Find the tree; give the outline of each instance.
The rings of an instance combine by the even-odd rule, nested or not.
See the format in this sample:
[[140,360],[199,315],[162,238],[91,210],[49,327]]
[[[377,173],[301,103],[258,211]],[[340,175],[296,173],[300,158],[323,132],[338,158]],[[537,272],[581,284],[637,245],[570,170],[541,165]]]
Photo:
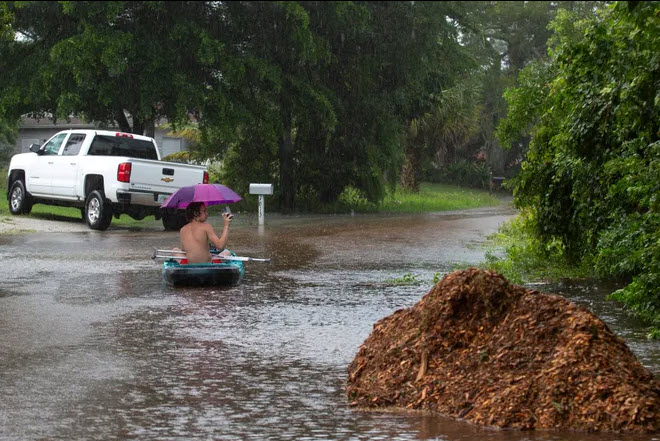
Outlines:
[[413,191],[418,191],[418,175],[423,158],[427,161],[431,161],[439,166],[456,161],[456,149],[476,132],[481,109],[476,101],[480,92],[479,87],[471,78],[460,82],[455,86],[442,92],[435,98],[436,106],[431,112],[411,121],[409,128],[406,160],[401,177],[403,187]]
[[470,44],[470,51],[480,64],[480,76],[483,80],[481,88],[482,97],[479,101],[481,114],[478,131],[457,148],[466,157],[472,157],[478,152],[486,154],[489,166],[495,174],[513,176],[517,171],[518,166],[528,147],[529,137],[523,136],[510,142],[506,149],[502,148],[495,134],[495,130],[501,118],[505,117],[507,112],[507,103],[503,96],[505,90],[515,85],[518,72],[532,62],[547,59],[547,42],[554,32],[548,26],[559,11],[564,10],[572,11],[576,17],[592,16],[596,8],[605,2],[580,2],[576,1],[554,2],[547,1],[531,2],[465,2],[465,8],[457,9],[458,19],[465,29],[464,33],[466,44]]
[[325,202],[334,202],[347,184],[361,189],[372,202],[383,197],[386,183],[394,184],[402,163],[403,145],[400,131],[412,114],[420,111],[421,106],[432,107],[432,102],[422,93],[425,86],[437,91],[451,83],[448,79],[451,61],[459,58],[455,53],[456,28],[447,21],[445,4],[396,2],[356,4],[341,2],[301,2],[302,10],[289,3],[286,10],[279,4],[252,4],[230,3],[228,7],[229,22],[240,23],[234,34],[238,41],[249,41],[240,47],[244,54],[254,56],[255,69],[246,72],[232,96],[251,109],[244,121],[241,138],[234,148],[230,165],[251,173],[269,174],[265,168],[272,160],[260,161],[262,166],[255,170],[247,160],[257,154],[254,144],[262,141],[264,159],[272,154],[272,143],[277,142],[280,188],[283,210],[291,210],[295,204],[295,195],[299,192]]
[[[457,16],[456,10],[460,5],[444,2],[399,3],[400,11],[396,11],[392,19],[399,20],[400,31],[395,30],[393,34],[398,38],[391,38],[397,46],[384,48],[396,54],[389,76],[399,79],[398,87],[393,92],[395,111],[402,120],[402,126],[408,129],[405,141],[402,185],[409,190],[417,191],[422,158],[427,147],[427,140],[439,137],[428,132],[435,126],[423,122],[430,122],[432,114],[442,112],[441,107],[446,103],[452,87],[456,86],[458,80],[476,67],[472,58],[464,46],[459,43],[461,26],[453,17]],[[420,136],[419,126],[426,126],[425,136]],[[392,32],[390,25],[387,31]]]
[[[297,2],[229,2],[224,5],[223,19],[228,31],[224,44],[225,52],[236,60],[236,64],[208,83],[211,93],[225,98],[218,100],[206,100],[203,113],[207,128],[222,123],[230,113],[236,113],[236,108],[240,109],[241,121],[236,121],[234,127],[237,142],[231,155],[237,161],[229,161],[229,165],[248,171],[251,166],[240,158],[246,155],[254,159],[253,145],[262,144],[263,155],[270,151],[276,142],[278,154],[278,169],[280,205],[284,213],[294,210],[297,181],[297,165],[296,143],[299,121],[308,121],[321,128],[335,125],[335,117],[325,92],[314,78],[327,55],[310,28],[308,12]],[[219,40],[225,37],[218,35]]]
[[88,120],[109,124],[115,121],[123,131],[153,135],[155,120],[164,115],[172,121],[187,121],[189,112],[198,109],[204,94],[204,84],[214,73],[207,53],[214,49],[204,28],[212,16],[213,5],[200,2],[5,2],[12,16],[11,27],[18,37],[2,47],[2,69],[7,79],[0,87],[0,111],[11,119],[28,113],[62,119],[77,114]]
[[18,132],[18,124],[0,120],[0,166],[5,166],[9,161],[15,152],[15,144]]

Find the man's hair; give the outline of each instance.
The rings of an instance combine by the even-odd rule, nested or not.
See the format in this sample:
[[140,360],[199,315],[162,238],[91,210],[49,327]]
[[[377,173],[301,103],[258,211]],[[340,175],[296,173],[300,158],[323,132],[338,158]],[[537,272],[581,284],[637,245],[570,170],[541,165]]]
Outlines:
[[191,222],[194,219],[200,215],[201,209],[204,205],[204,203],[202,202],[192,202],[187,206],[186,211],[186,218],[187,222]]

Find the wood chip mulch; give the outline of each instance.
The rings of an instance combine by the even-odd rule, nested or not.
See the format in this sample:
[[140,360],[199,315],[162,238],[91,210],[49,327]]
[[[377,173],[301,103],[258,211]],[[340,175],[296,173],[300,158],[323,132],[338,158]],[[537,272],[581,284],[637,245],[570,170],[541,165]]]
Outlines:
[[660,383],[636,358],[624,342],[590,311],[558,295],[540,293],[511,284],[499,274],[472,268],[450,274],[442,279],[413,307],[397,311],[376,323],[372,333],[362,345],[348,369],[347,392],[350,405],[362,407],[394,407],[429,411],[452,416],[483,425],[523,429],[548,428],[581,430],[650,433],[657,432],[660,425]]

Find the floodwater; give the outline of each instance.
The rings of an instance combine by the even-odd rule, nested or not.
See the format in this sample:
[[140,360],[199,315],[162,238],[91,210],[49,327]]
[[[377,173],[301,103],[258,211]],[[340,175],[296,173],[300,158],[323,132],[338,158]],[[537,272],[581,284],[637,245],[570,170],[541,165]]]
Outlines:
[[[150,259],[153,249],[177,245],[177,233],[165,232],[155,223],[146,222],[140,231],[117,228],[102,232],[0,235],[0,255],[4,268],[0,291],[0,440],[458,440],[465,441],[488,440],[647,440],[651,437],[540,431],[524,432],[483,428],[449,418],[416,413],[361,411],[348,407],[345,392],[346,369],[375,322],[398,309],[413,306],[431,287],[434,274],[451,272],[456,264],[477,263],[484,259],[483,240],[515,212],[506,206],[493,208],[409,216],[348,216],[282,217],[267,215],[267,226],[259,228],[253,218],[238,214],[231,228],[229,247],[241,255],[272,258],[272,264],[248,262],[243,284],[232,288],[170,288],[162,284],[159,265]],[[644,338],[644,329],[609,302],[591,282],[533,288],[559,292],[599,313],[616,333],[623,336],[644,365],[657,374],[660,370],[660,346]],[[418,285],[397,285],[391,280],[407,276],[416,278]]]

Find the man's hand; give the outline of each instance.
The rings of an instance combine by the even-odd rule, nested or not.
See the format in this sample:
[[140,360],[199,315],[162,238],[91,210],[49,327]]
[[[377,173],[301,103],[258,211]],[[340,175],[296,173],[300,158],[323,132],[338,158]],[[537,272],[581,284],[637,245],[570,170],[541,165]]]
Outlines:
[[233,217],[233,214],[231,214],[226,212],[222,214],[223,220],[225,226],[229,226]]

